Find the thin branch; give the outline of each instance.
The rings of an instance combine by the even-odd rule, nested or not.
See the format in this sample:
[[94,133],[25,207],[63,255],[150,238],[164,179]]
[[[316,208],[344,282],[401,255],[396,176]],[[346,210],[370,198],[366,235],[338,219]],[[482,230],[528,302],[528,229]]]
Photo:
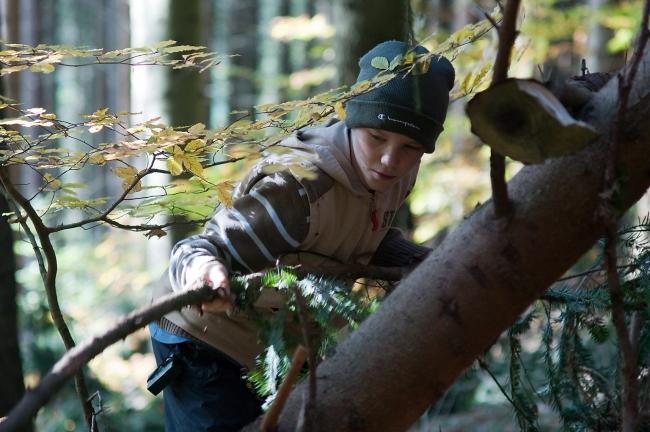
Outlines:
[[492,373],[485,361],[482,358],[477,359],[480,366],[491,378],[495,383],[501,392],[508,401],[517,411],[521,411],[521,409],[517,403],[513,400],[506,390],[500,383],[496,376]]
[[199,289],[166,295],[149,306],[141,308],[124,317],[105,332],[81,343],[77,346],[64,354],[62,358],[58,360],[51,370],[32,391],[27,391],[21,400],[11,411],[4,422],[0,422],[0,432],[6,432],[19,430],[26,425],[71,376],[78,372],[86,363],[99,354],[107,347],[123,339],[127,336],[151,322],[174,310],[178,310],[187,305],[201,303],[214,298],[215,290],[211,287],[206,286]]
[[4,188],[2,188],[3,195],[7,198],[7,202],[16,216],[19,223],[24,231],[31,246],[38,264],[39,272],[43,280],[45,281],[47,272],[44,259],[42,253],[42,251],[27,221],[27,217],[22,215],[18,206]]
[[143,231],[148,231],[166,228],[171,226],[188,225],[200,225],[204,224],[210,220],[210,218],[206,218],[198,220],[180,221],[175,221],[159,224],[149,224],[133,225],[123,224],[116,221],[107,217],[100,219],[107,224],[117,228],[125,230],[138,232]]
[[[0,166],[0,181],[15,204],[23,209],[33,224],[40,242],[47,267],[43,280],[51,316],[56,327],[63,340],[65,346],[68,351],[74,348],[75,344],[65,321],[59,305],[56,289],[56,277],[58,265],[54,248],[51,242],[47,228],[29,201],[18,192],[12,184],[5,167]],[[88,402],[89,396],[83,371],[79,370],[75,376],[75,387],[81,403],[87,423],[91,424],[93,412],[92,405]]]
[[136,174],[130,184],[126,187],[121,195],[114,202],[111,206],[100,215],[95,217],[74,223],[68,224],[64,224],[53,227],[46,228],[48,233],[53,233],[69,229],[80,227],[87,224],[100,221],[107,217],[117,207],[145,176],[151,172],[152,167],[157,158],[153,157],[150,166],[146,169],[141,171]]
[[291,365],[283,381],[280,386],[274,399],[271,405],[265,414],[260,427],[260,432],[271,432],[276,430],[277,422],[288,397],[298,377],[300,371],[306,360],[307,352],[303,346],[299,345],[296,349],[293,355]]
[[605,249],[605,262],[612,307],[612,320],[617,336],[619,349],[622,359],[623,392],[621,430],[625,432],[635,432],[638,420],[638,383],[636,377],[636,359],[625,320],[625,314],[623,298],[618,272],[616,268],[616,262],[617,256],[615,234],[610,225],[607,229],[607,239]]
[[[557,279],[556,283],[586,276],[596,273],[606,272],[606,269],[600,268],[588,270],[580,273],[574,274]],[[625,269],[633,267],[637,267],[631,263],[630,265],[621,265],[617,266],[617,269]]]
[[310,322],[308,307],[299,287],[294,284],[293,289],[298,307],[298,312],[303,340],[305,344],[307,352],[309,370],[308,383],[308,397],[305,406],[305,420],[301,428],[296,428],[306,432],[311,432],[316,430],[315,415],[317,384],[316,370],[317,364],[317,356],[315,350],[315,345],[310,334],[309,326]]
[[623,133],[622,128],[627,114],[629,98],[637,71],[641,61],[650,33],[648,26],[650,14],[650,0],[645,0],[640,31],[631,64],[619,77],[618,85],[619,95],[618,111],[612,126],[612,137],[608,147],[608,158],[605,170],[603,197],[600,211],[600,215],[606,226],[605,263],[612,306],[612,319],[616,332],[622,360],[622,370],[623,394],[622,401],[621,430],[625,432],[633,432],[637,430],[639,421],[639,382],[637,378],[637,360],[636,349],[637,341],[630,338],[638,333],[636,328],[639,324],[633,319],[633,328],[629,332],[625,319],[624,303],[617,266],[617,222],[620,216],[620,212],[616,207],[616,199],[620,192],[621,184],[617,177],[617,170],[619,163],[619,149]]
[[[506,4],[502,23],[499,29],[499,44],[494,66],[492,81],[492,86],[506,79],[510,61],[511,51],[517,36],[516,23],[520,0],[509,0]],[[508,196],[507,184],[505,180],[505,157],[492,149],[490,160],[490,174],[493,196],[494,213],[497,218],[507,216],[511,211],[511,205]]]

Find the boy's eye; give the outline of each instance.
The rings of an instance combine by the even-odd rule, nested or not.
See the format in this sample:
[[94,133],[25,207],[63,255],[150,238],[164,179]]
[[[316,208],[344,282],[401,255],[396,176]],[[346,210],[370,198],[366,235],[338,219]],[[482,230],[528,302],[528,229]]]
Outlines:
[[379,141],[384,141],[384,138],[379,135],[372,133],[370,133],[370,135],[374,140]]

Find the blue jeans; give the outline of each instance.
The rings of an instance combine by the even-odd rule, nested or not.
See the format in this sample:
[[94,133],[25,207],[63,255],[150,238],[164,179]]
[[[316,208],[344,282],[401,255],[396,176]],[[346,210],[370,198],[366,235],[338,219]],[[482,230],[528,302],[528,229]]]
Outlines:
[[152,338],[152,345],[157,364],[161,364],[172,351],[182,365],[182,370],[179,376],[168,385],[163,391],[165,419],[165,431],[170,432],[197,431],[238,431],[261,414],[261,402],[242,378],[242,367],[219,351],[207,345],[190,340],[185,342],[168,344],[160,342]]

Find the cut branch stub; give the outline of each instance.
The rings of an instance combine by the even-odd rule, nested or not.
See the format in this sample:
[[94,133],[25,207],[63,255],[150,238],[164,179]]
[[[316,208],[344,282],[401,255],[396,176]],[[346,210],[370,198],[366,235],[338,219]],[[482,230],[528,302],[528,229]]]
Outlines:
[[551,92],[538,82],[533,80],[507,79],[476,95],[467,105],[467,112],[471,121],[472,131],[494,150],[515,160],[527,163],[542,163],[546,158],[568,155],[580,149],[597,136],[596,131],[588,125],[573,118]]

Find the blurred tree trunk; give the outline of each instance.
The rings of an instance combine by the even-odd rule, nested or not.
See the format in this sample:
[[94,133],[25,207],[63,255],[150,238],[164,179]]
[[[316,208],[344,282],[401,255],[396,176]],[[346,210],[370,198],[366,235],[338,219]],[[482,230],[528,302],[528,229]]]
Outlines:
[[271,32],[273,23],[273,19],[281,14],[281,0],[258,0],[258,18],[257,29],[258,33],[257,52],[258,63],[257,74],[259,74],[259,93],[257,99],[257,104],[277,103],[280,98],[280,92],[278,84],[278,80],[281,70],[281,62],[283,55],[283,47],[281,42],[271,36]]
[[[15,278],[15,257],[13,251],[13,243],[12,232],[5,216],[0,216],[0,358],[0,368],[3,376],[0,388],[0,417],[6,415],[22,396],[24,392],[23,376],[18,337],[17,312],[17,286]],[[3,195],[0,195],[0,214],[8,212],[9,208]]]
[[361,56],[375,45],[385,40],[395,40],[408,41],[410,25],[408,1],[404,0],[335,0],[333,21],[336,28],[335,46],[339,85],[352,85],[355,81],[358,74],[358,60]]
[[[16,263],[13,248],[13,237],[11,229],[4,214],[9,212],[8,204],[4,196],[4,191],[0,191],[0,370],[3,376],[0,388],[0,417],[6,415],[9,411],[20,399],[25,391],[23,377],[22,364],[19,346],[17,316],[17,284],[15,279]],[[15,40],[16,34],[15,24],[17,20],[17,0],[13,0],[5,3],[5,9],[0,11],[5,13],[0,19],[1,35],[10,40]],[[6,79],[1,79],[0,84],[0,95],[15,97],[6,84]],[[2,118],[6,110],[1,110],[0,118]]]
[[[208,120],[208,103],[205,93],[206,83],[204,77],[208,75],[198,74],[196,70],[186,69],[174,70],[170,68],[166,96],[166,102],[170,124],[174,126],[189,126],[201,122],[205,124]],[[204,20],[206,16],[203,12],[201,0],[172,0],[169,4],[169,38],[178,42],[179,45],[191,45],[196,46],[205,45]],[[179,225],[170,230],[172,244],[192,234],[195,228],[189,226]],[[182,216],[175,219],[182,220]]]
[[608,72],[618,69],[623,65],[624,58],[622,53],[614,54],[609,52],[607,46],[608,42],[612,37],[614,32],[600,23],[601,9],[606,6],[618,3],[618,1],[612,0],[589,0],[588,5],[592,19],[587,38],[587,47],[586,58],[587,66],[591,71]]
[[[234,0],[231,5],[230,16],[231,23],[237,23],[229,34],[230,38],[230,53],[237,56],[232,58],[230,70],[230,93],[229,102],[231,111],[248,110],[255,105],[258,88],[257,61],[257,35],[258,9],[256,0]],[[230,114],[230,121],[234,121],[242,117],[242,113]]]

